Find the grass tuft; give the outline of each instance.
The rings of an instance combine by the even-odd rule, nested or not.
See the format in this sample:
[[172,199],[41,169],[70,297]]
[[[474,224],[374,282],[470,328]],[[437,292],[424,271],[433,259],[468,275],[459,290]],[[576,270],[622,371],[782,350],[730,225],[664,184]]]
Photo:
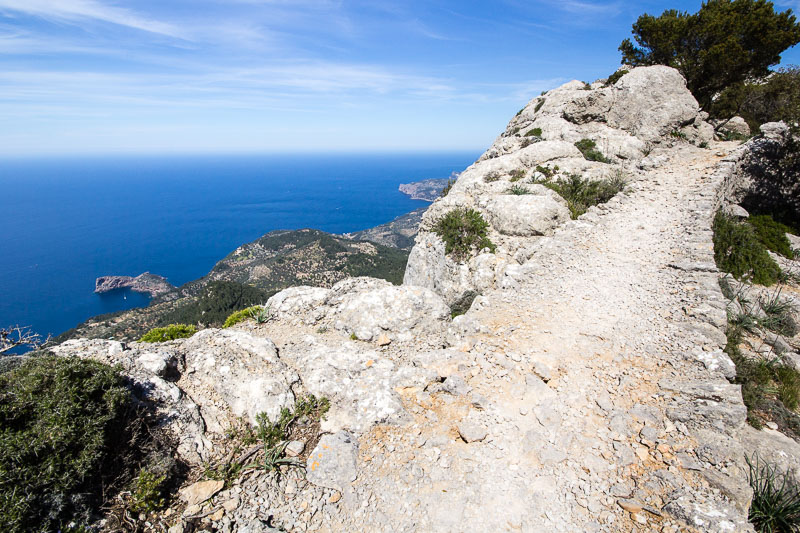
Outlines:
[[749,468],[749,483],[753,491],[753,497],[749,513],[749,519],[759,533],[788,533],[800,531],[800,489],[786,473],[779,472],[776,467],[760,460],[758,456],[754,454],[753,458],[746,457]]

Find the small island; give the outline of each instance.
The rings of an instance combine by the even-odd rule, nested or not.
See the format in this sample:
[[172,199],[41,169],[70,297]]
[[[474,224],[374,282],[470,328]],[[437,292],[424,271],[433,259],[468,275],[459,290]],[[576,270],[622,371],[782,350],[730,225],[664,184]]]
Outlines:
[[175,288],[172,284],[168,283],[164,277],[146,272],[135,277],[127,276],[101,276],[96,279],[95,293],[103,293],[118,289],[127,288],[137,292],[149,294],[152,298],[168,292]]

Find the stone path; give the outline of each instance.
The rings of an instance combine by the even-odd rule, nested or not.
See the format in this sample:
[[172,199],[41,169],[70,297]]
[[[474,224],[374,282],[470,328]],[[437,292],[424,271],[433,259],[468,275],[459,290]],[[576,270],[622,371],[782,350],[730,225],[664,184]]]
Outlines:
[[725,301],[718,288],[709,227],[715,205],[713,168],[720,157],[688,145],[667,151],[671,159],[655,170],[635,172],[627,192],[562,228],[554,237],[540,240],[536,254],[523,265],[509,269],[499,288],[479,298],[467,316],[488,327],[488,333],[460,339],[460,350],[450,350],[437,364],[449,377],[440,391],[408,391],[402,397],[415,422],[405,426],[378,426],[360,438],[359,475],[326,527],[335,531],[681,531],[677,517],[701,531],[744,531],[748,496],[740,443],[730,436],[745,420],[738,388],[724,378],[732,369],[724,354]]

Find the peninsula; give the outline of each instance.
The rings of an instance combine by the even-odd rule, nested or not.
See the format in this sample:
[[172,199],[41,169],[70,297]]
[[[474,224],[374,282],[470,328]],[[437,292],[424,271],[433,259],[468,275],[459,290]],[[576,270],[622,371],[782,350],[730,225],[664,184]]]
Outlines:
[[135,277],[127,276],[101,276],[96,279],[95,293],[103,293],[122,288],[129,288],[134,291],[142,293],[148,293],[152,298],[169,292],[176,287],[167,282],[164,277],[146,272]]

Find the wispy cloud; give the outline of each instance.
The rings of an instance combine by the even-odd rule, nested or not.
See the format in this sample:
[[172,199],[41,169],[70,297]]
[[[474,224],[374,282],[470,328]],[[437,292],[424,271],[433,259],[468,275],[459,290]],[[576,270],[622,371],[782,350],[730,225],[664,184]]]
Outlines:
[[109,5],[96,0],[0,0],[0,11],[22,13],[47,19],[77,23],[88,20],[100,21],[143,31],[172,37],[185,38],[184,33],[174,25],[144,17],[129,9]]

